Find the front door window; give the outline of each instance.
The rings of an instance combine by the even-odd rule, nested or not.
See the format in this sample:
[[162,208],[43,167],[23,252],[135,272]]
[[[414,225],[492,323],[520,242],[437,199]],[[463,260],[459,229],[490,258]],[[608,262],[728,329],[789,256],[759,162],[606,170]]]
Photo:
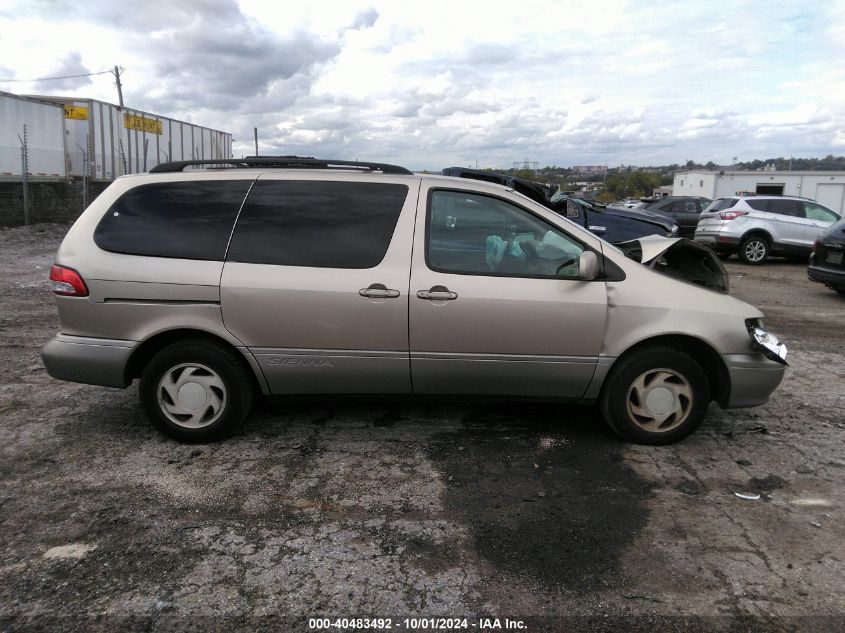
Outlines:
[[449,191],[436,191],[432,193],[428,228],[427,263],[432,270],[449,273],[496,276],[542,278],[578,278],[578,258],[584,250],[583,246],[558,229],[515,205],[494,197],[477,194]]

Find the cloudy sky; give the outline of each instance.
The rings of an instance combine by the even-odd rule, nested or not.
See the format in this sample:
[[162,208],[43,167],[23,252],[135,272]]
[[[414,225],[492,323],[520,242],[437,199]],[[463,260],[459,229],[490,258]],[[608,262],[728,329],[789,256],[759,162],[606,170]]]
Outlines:
[[[252,127],[258,126],[261,152],[394,162],[419,170],[466,164],[501,168],[526,159],[545,165],[682,163],[690,160],[721,163],[777,156],[820,156],[845,152],[845,2],[652,2],[448,1],[402,2],[225,0],[41,2],[0,0],[0,79],[25,80],[100,71],[120,64],[126,105],[232,132],[235,155],[252,154]],[[81,96],[117,102],[112,76],[101,75],[57,81],[0,83],[0,91]]]

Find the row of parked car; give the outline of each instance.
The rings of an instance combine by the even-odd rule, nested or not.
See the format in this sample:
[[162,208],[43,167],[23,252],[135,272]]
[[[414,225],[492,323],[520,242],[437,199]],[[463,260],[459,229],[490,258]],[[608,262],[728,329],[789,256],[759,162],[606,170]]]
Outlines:
[[806,261],[809,255],[808,277],[813,281],[823,283],[841,294],[845,294],[845,266],[842,261],[845,250],[845,221],[835,212],[810,199],[791,196],[757,195],[742,195],[711,200],[700,197],[674,196],[651,200],[641,200],[637,205],[628,200],[617,203],[613,208],[633,213],[649,212],[663,214],[679,225],[679,234],[711,248],[725,260],[735,253],[742,263],[753,265],[763,264],[770,256],[784,256]]
[[443,169],[442,174],[502,184],[540,203],[612,243],[618,244],[650,235],[688,238],[711,249],[723,260],[735,254],[744,264],[761,265],[771,256],[783,256],[805,261],[810,257],[809,279],[825,284],[840,293],[845,293],[845,266],[843,262],[845,236],[840,215],[810,199],[790,196],[758,195],[739,195],[712,200],[704,197],[688,196],[671,196],[654,199],[624,200],[607,206],[568,195],[554,187],[511,176],[458,167]]
[[636,239],[650,235],[658,235],[666,237],[678,237],[680,229],[672,217],[644,209],[630,209],[622,207],[607,206],[568,195],[554,187],[517,177],[460,167],[452,167],[441,170],[444,176],[460,177],[503,185],[547,207],[611,243],[618,243]]

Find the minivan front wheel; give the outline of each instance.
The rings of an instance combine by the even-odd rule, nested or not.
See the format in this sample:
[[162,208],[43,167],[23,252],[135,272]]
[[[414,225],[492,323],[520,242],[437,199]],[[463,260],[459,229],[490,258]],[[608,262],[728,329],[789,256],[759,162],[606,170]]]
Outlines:
[[209,341],[194,340],[179,342],[165,347],[152,357],[142,372],[139,393],[142,405],[149,419],[157,429],[170,437],[183,442],[206,442],[221,439],[231,434],[243,421],[249,412],[253,399],[253,387],[251,377],[237,353],[219,344]]
[[762,264],[768,257],[770,248],[768,242],[764,237],[753,235],[743,239],[738,250],[738,257],[744,264],[757,265]]
[[676,442],[693,432],[706,415],[710,399],[708,380],[702,368],[688,354],[666,347],[652,347],[637,351],[617,362],[607,379],[600,397],[600,407],[604,418],[613,429],[624,438],[638,443],[658,445]]

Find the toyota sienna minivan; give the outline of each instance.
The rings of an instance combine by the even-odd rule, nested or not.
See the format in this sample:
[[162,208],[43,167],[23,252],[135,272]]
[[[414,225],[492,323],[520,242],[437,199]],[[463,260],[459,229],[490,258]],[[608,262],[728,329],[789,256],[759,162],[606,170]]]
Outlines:
[[639,443],[664,444],[684,438],[700,424],[713,400],[725,409],[763,405],[784,376],[786,347],[763,328],[761,311],[727,294],[727,276],[715,253],[688,240],[653,237],[615,246],[505,186],[460,178],[417,174],[393,165],[280,157],[162,163],[149,173],[118,178],[81,215],[60,245],[50,277],[60,317],[60,333],[43,347],[43,361],[51,377],[124,389],[138,378],[141,404],[152,424],[172,438],[189,442],[211,441],[232,433],[246,418],[256,395],[377,394],[549,399],[598,404],[604,418],[620,436]]

